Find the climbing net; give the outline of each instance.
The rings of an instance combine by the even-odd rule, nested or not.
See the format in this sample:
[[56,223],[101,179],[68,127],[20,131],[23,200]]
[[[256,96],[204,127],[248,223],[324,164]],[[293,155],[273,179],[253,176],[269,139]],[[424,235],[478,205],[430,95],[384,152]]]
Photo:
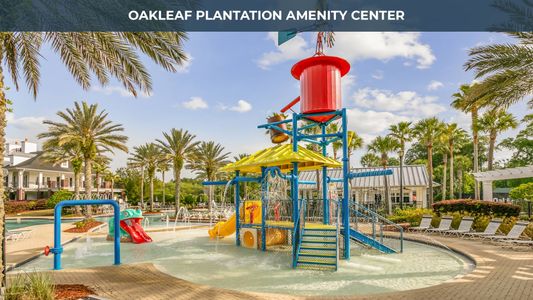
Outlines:
[[279,176],[268,173],[265,177],[261,185],[262,199],[267,200],[267,220],[280,221],[287,221],[291,219],[292,209],[292,202],[289,191],[290,187],[289,181]]

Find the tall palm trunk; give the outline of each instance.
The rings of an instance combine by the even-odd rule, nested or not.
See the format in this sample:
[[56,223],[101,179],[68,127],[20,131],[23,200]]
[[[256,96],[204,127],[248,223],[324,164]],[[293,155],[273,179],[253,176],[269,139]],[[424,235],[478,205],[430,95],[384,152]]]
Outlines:
[[[80,199],[80,180],[81,178],[80,173],[79,171],[75,171],[74,174],[74,199]],[[76,214],[80,215],[82,212],[81,206],[75,206]]]
[[450,189],[449,187],[450,192],[449,192],[451,200],[455,198],[454,179],[455,181],[454,174],[454,147],[453,143],[449,145],[450,157],[449,168],[450,168],[449,172],[450,176]]
[[[392,214],[392,201],[390,195],[390,191],[388,179],[387,175],[384,175],[384,184],[385,200],[386,210],[389,215]],[[383,169],[387,168],[388,159],[387,155],[382,155],[382,163]]]
[[489,145],[488,154],[488,170],[493,170],[494,153],[496,140],[497,136],[496,130],[491,130],[490,135]]
[[[399,182],[400,191],[399,196],[400,194],[400,209],[403,209],[403,160],[404,154],[403,150],[402,150],[399,155],[400,161],[400,177],[399,175],[400,184]],[[403,149],[403,145],[402,148]]]
[[154,179],[153,177],[155,176],[150,176],[150,211],[153,211],[154,209]]
[[446,200],[447,198],[447,167],[448,157],[447,153],[444,153],[443,158],[443,170],[442,189],[442,200]]
[[428,173],[429,180],[428,185],[429,183],[428,190],[429,188],[428,195],[427,204],[427,208],[431,208],[431,207],[433,203],[433,161],[432,157],[433,153],[433,144],[432,146],[431,144],[427,146],[428,154],[428,169],[429,175]]
[[[479,170],[479,154],[478,145],[479,141],[478,134],[478,112],[477,107],[473,107],[471,111],[472,119],[473,144],[473,152],[474,157],[473,168],[474,173],[478,172]],[[474,197],[475,200],[478,200],[480,198],[480,194],[479,185],[477,181],[475,181],[474,192],[475,192]]]
[[[4,287],[6,286],[6,279],[5,275],[6,271],[6,252],[5,229],[5,208],[4,203],[5,199],[4,188],[4,184],[0,184],[0,224],[1,246],[2,254],[0,260],[0,264],[2,272],[0,272],[0,278],[1,286]],[[3,72],[2,64],[0,63],[0,153],[4,154],[5,150],[5,129],[7,122],[6,118],[7,104],[7,100],[5,96],[4,89],[5,91]],[[0,62],[3,62],[3,52],[0,48]]]
[[100,185],[101,187],[100,178],[100,174],[101,173],[97,172],[95,177],[96,185],[97,197],[101,196],[100,195]]
[[[91,199],[92,197],[92,189],[93,185],[92,174],[92,159],[88,158],[85,158],[84,174],[85,176],[85,192],[87,199]],[[87,206],[87,215],[89,218],[92,214],[92,210],[91,205]]]
[[462,199],[463,197],[463,175],[462,164],[459,164],[458,169],[458,175],[457,173],[458,179],[459,190],[458,188],[459,195],[459,199]]
[[164,208],[165,204],[165,200],[166,202],[165,195],[165,171],[162,171],[162,205]]
[[115,178],[111,177],[111,193],[110,198],[113,199],[114,199],[114,179]]
[[142,166],[141,169],[141,180],[140,191],[141,209],[144,209],[144,166]]
[[175,210],[176,218],[180,208],[180,194],[181,174],[181,168],[179,168],[179,169],[175,167],[174,171],[175,185]]

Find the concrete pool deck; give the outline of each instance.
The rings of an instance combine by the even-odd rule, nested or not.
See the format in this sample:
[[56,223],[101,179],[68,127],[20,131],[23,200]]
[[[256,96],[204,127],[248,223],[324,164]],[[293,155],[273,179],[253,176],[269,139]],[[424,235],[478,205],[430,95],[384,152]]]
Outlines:
[[[415,234],[406,234],[407,238],[425,242],[432,241],[446,246],[453,250],[466,255],[475,261],[476,267],[471,273],[434,286],[413,290],[362,296],[335,296],[327,299],[442,299],[530,299],[533,286],[533,249],[528,247],[526,251],[519,251],[484,242],[436,236],[431,236],[431,239]],[[114,299],[231,299],[322,299],[326,296],[307,297],[273,294],[263,294],[228,290],[197,284],[177,278],[159,271],[152,263],[140,263],[127,265],[65,270],[50,273],[56,283],[67,284],[84,284],[92,288],[99,296]]]

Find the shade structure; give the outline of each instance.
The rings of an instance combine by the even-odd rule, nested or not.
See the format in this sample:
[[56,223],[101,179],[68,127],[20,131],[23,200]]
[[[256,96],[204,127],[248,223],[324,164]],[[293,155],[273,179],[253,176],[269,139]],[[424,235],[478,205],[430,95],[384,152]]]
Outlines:
[[299,147],[297,152],[293,152],[292,144],[284,144],[261,150],[236,162],[227,165],[220,169],[220,172],[228,172],[239,171],[247,173],[261,173],[261,167],[279,167],[283,171],[288,171],[292,170],[294,162],[298,163],[298,168],[300,171],[321,169],[323,167],[334,168],[338,168],[342,166],[341,163],[331,158],[326,157],[314,151],[301,147]]

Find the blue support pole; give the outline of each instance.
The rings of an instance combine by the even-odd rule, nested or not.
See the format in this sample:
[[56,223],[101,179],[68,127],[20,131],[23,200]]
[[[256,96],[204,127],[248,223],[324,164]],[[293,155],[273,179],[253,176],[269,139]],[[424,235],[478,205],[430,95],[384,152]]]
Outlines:
[[[327,167],[323,167],[322,170],[322,187],[323,209],[323,224],[329,224],[329,209],[328,188],[328,184],[326,179],[327,177]],[[323,145],[322,146],[322,154],[324,157],[327,156],[327,147],[325,142],[326,140],[325,133],[326,135],[326,125],[322,123],[321,128],[323,137],[322,138]],[[318,182],[318,177],[317,180]]]
[[[235,203],[236,229],[236,246],[240,246],[241,242],[240,241],[240,188],[239,181],[235,181]],[[235,171],[235,177],[238,178],[239,176],[239,171]]]
[[262,218],[261,223],[261,236],[262,246],[261,244],[262,251],[266,251],[266,211],[267,207],[266,203],[268,200],[266,196],[267,195],[268,187],[268,183],[266,180],[267,173],[265,172],[267,168],[263,167],[261,169],[262,184],[261,201],[262,206],[261,213]]
[[342,111],[342,144],[343,160],[342,158],[343,166],[343,190],[342,209],[342,213],[344,236],[344,258],[349,261],[350,258],[350,225],[349,221],[350,217],[349,206],[349,172],[350,174],[349,166],[347,132],[347,123],[346,110],[345,107]]
[[50,252],[54,254],[54,270],[61,270],[61,254],[63,250],[61,243],[61,211],[64,206],[76,206],[99,205],[112,205],[114,209],[114,264],[119,266],[121,262],[120,255],[120,208],[117,202],[113,200],[68,200],[59,202],[55,207],[54,212],[54,248],[50,249]]

